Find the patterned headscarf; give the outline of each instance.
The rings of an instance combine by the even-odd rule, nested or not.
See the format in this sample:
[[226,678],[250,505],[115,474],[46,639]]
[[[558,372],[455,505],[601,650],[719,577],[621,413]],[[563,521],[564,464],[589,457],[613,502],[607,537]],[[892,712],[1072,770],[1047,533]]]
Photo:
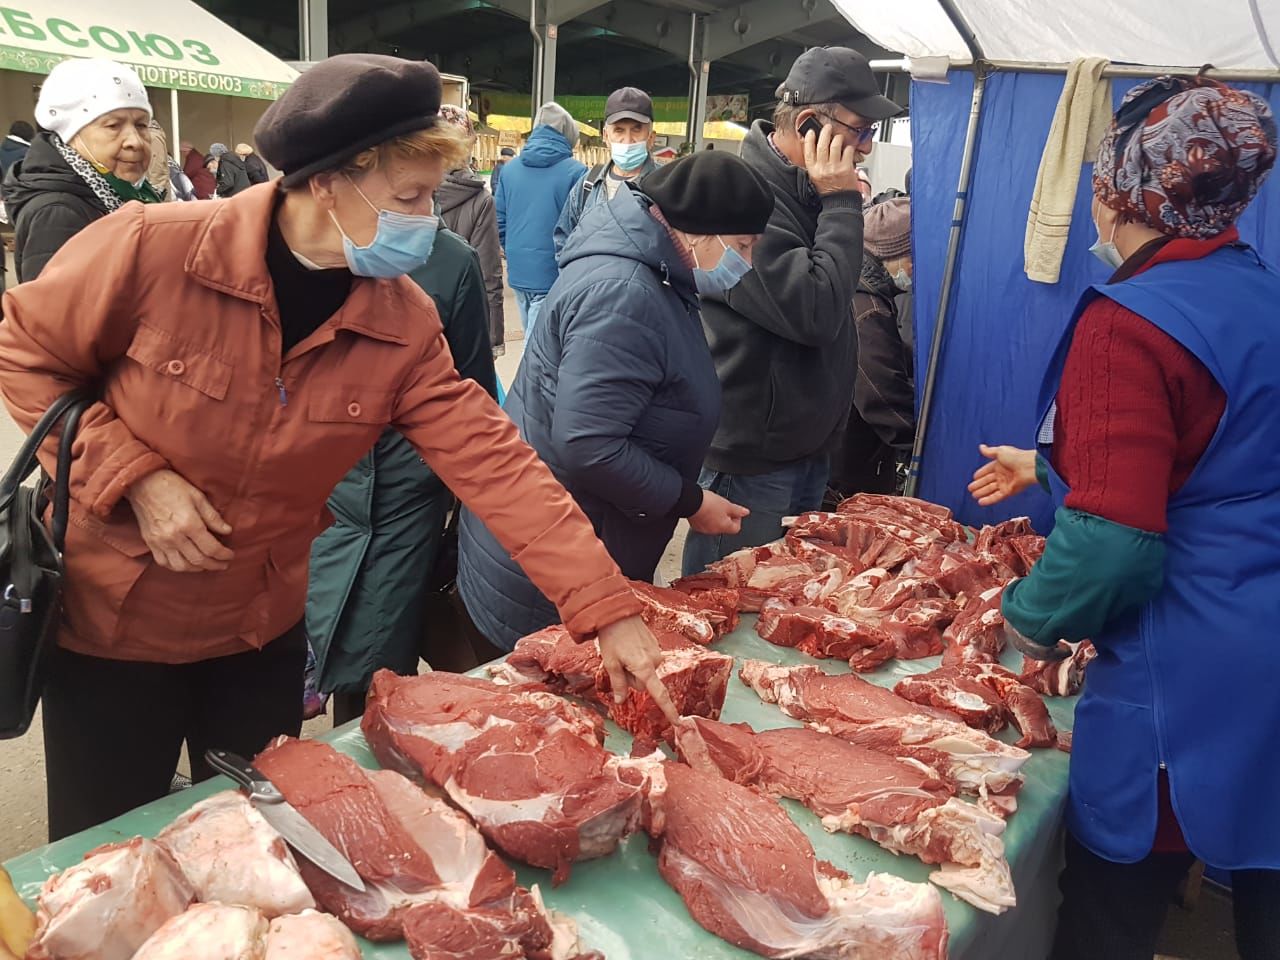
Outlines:
[[466,135],[471,136],[474,132],[472,122],[467,111],[459,106],[451,104],[442,104],[439,111],[441,119],[461,129]]
[[1269,104],[1255,94],[1227,86],[1208,78],[1162,76],[1143,83],[1128,92],[1101,145],[1093,179],[1094,193],[1102,204],[1171,236],[1202,239],[1216,236],[1234,224],[1271,171],[1277,157],[1277,125]]

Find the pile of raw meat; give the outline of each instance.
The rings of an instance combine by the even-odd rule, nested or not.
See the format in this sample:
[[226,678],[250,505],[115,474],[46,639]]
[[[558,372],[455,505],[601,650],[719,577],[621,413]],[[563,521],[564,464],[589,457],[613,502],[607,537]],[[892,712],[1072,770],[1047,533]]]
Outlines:
[[756,630],[767,641],[817,657],[846,660],[856,672],[872,671],[891,659],[912,660],[942,654],[941,668],[903,681],[896,692],[915,703],[947,709],[975,728],[994,734],[1012,722],[1021,734],[1020,747],[1069,747],[1069,738],[1059,736],[1040,696],[1077,694],[1094,648],[1086,641],[1065,663],[1049,665],[1026,659],[1020,676],[998,664],[1005,647],[1005,626],[1000,606],[1003,589],[1012,580],[1026,575],[1043,551],[1044,539],[1035,534],[1025,518],[983,528],[974,539],[946,508],[914,499],[860,494],[845,500],[835,513],[809,513],[790,519],[788,535],[776,543],[737,552],[673,586],[694,596],[724,596],[726,590],[737,590],[740,610],[759,612]]

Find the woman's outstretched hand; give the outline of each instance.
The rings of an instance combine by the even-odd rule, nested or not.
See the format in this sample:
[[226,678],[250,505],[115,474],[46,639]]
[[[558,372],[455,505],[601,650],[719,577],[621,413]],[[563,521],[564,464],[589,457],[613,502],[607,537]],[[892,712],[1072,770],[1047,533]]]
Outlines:
[[979,449],[982,455],[991,461],[975,472],[973,480],[967,488],[980,506],[991,506],[1019,493],[1036,484],[1036,451],[1024,450],[1011,446],[996,446],[980,445]]

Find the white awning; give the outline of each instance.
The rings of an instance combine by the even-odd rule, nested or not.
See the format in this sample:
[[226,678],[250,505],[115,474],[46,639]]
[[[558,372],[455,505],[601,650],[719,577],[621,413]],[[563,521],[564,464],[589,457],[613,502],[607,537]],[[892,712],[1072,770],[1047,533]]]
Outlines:
[[277,98],[298,76],[297,71],[190,0],[40,0],[27,6],[0,6],[0,68],[45,75],[61,60],[78,57],[103,57],[131,64],[147,86],[270,100]]
[[[1029,63],[1062,63],[1088,56],[1104,57],[1114,63],[1192,67],[1210,64],[1221,69],[1280,70],[1280,0],[1164,0],[1160,3],[1130,0],[955,0],[955,5],[971,27],[987,60]],[[944,56],[967,63],[969,51],[937,0],[832,0],[848,21],[878,44],[911,57]]]

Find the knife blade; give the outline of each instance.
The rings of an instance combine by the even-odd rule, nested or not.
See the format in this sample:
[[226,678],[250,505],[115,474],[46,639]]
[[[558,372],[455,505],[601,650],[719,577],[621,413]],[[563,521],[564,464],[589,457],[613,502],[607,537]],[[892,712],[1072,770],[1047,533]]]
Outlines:
[[345,855],[329,842],[320,831],[289,803],[284,796],[265,775],[242,757],[228,751],[211,749],[206,752],[205,759],[213,769],[227,776],[249,792],[249,799],[255,808],[295,851],[337,880],[361,892],[365,891],[365,884]]

